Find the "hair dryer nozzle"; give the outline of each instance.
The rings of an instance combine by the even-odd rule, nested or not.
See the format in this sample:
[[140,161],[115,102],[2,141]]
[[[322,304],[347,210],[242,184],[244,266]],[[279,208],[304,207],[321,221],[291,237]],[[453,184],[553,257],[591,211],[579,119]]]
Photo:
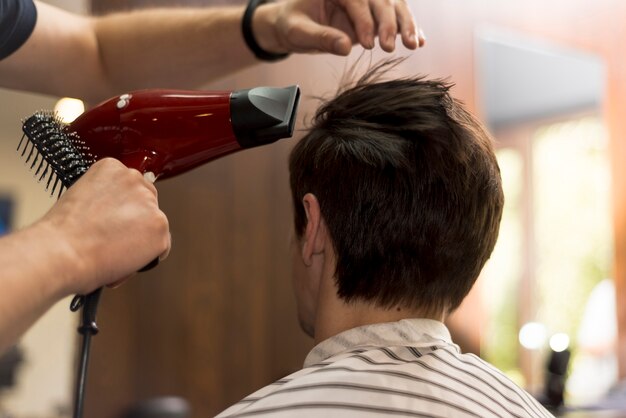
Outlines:
[[299,86],[291,86],[284,88],[261,87],[233,92],[230,101],[230,109],[233,131],[241,147],[249,148],[274,142],[279,139],[292,136],[295,123],[295,116],[300,94]]

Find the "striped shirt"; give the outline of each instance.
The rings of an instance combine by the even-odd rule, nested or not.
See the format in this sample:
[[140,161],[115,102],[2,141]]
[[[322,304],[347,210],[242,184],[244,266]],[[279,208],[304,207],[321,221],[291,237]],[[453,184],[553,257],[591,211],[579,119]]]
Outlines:
[[452,343],[449,332],[442,322],[425,319],[406,319],[398,322],[363,326],[339,334],[317,345],[306,358],[303,369],[258,391],[221,413],[218,417],[270,416],[275,417],[371,417],[392,416],[415,417],[545,417],[553,417],[537,401],[494,367],[472,354],[462,354],[458,346]]

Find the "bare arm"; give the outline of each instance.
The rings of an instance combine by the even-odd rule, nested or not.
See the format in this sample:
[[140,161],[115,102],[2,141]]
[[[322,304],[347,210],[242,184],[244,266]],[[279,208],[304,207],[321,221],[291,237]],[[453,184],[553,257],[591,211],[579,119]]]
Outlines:
[[96,163],[59,201],[40,221],[25,229],[0,239],[0,352],[15,341],[35,320],[61,298],[76,293],[87,293],[103,285],[113,283],[133,273],[159,255],[165,256],[169,250],[170,240],[167,220],[158,207],[155,189],[136,170],[128,169],[116,160],[105,159]]
[[40,316],[64,295],[61,290],[62,278],[64,274],[64,265],[70,263],[66,250],[57,244],[54,235],[49,232],[45,226],[41,225],[28,228],[0,239],[0,275],[1,279],[0,298],[0,353],[10,345]]
[[[15,53],[0,63],[0,85],[7,87],[57,95],[72,96],[98,101],[127,90],[154,87],[192,88],[258,62],[244,43],[240,28],[244,7],[144,10],[95,18],[78,16],[42,3],[37,3],[38,22],[30,39]],[[378,35],[381,47],[387,51],[393,51],[396,36],[400,35],[406,47],[413,49],[422,41],[415,38],[416,30],[412,15],[404,0],[289,0],[261,5],[254,14],[253,31],[259,44],[269,52],[327,52],[347,56],[353,43],[357,42],[368,48],[374,47],[374,38]]]

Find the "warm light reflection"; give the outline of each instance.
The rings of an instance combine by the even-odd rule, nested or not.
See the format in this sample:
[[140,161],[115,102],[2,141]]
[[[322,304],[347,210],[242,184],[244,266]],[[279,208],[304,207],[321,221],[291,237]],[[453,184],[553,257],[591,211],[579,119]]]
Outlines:
[[85,109],[84,104],[81,100],[66,97],[59,100],[55,105],[54,110],[60,119],[65,123],[70,123],[83,113]]

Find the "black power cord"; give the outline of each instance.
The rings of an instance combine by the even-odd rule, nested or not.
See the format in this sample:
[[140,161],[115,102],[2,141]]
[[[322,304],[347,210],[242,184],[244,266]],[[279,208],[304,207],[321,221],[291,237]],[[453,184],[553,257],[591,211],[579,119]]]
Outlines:
[[103,288],[99,288],[86,296],[82,295],[75,296],[69,308],[74,312],[82,307],[82,319],[78,331],[83,337],[81,352],[75,391],[74,408],[73,418],[83,418],[86,381],[90,350],[91,337],[97,334],[99,330],[95,321],[100,296]]

